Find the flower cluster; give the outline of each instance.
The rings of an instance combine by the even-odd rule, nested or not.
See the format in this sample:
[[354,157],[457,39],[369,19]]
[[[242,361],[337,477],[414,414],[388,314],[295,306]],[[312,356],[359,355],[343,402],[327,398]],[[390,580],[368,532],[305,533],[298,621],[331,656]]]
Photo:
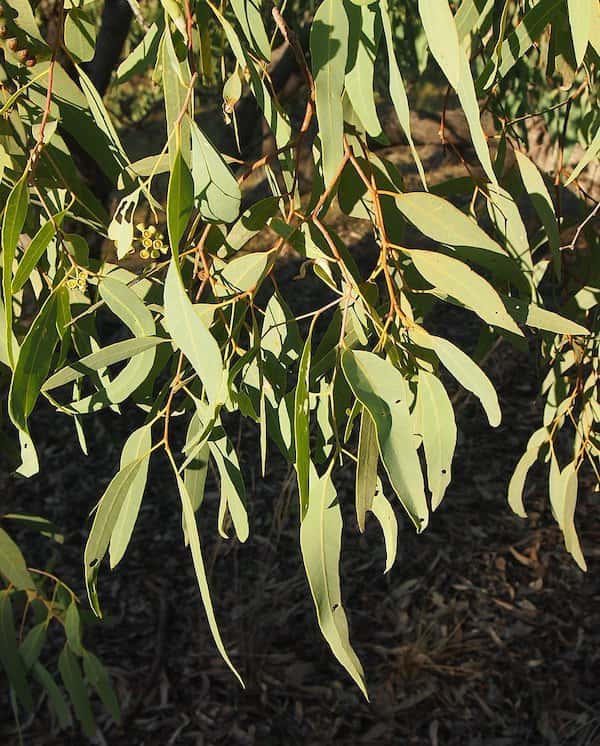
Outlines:
[[142,223],[135,225],[140,234],[139,241],[141,244],[140,257],[143,259],[157,259],[162,254],[164,255],[168,253],[168,246],[163,241],[164,235],[158,232],[155,226],[151,225],[147,227]]
[[88,278],[88,270],[76,268],[76,272],[74,277],[70,277],[66,282],[67,287],[72,290],[79,289],[82,294],[86,290]]

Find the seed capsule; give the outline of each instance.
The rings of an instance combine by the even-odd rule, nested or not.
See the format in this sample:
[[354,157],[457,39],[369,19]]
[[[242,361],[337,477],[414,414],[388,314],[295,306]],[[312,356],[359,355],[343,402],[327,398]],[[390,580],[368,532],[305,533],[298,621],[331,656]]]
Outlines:
[[28,58],[29,54],[29,50],[25,48],[18,51],[16,54],[18,58],[21,62],[25,62]]
[[16,51],[18,47],[18,41],[16,38],[12,37],[12,38],[8,39],[6,43],[7,47],[12,51]]
[[25,62],[25,65],[28,67],[32,67],[37,63],[37,59],[34,57],[30,57],[32,58],[28,58]]
[[5,25],[1,25],[3,26],[0,26],[0,38],[6,38],[8,31],[7,32],[7,28]]

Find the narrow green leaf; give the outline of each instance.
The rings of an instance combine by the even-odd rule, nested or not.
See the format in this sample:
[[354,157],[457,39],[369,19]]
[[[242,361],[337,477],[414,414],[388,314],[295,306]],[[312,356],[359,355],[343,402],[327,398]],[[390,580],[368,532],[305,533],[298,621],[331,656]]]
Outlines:
[[16,293],[22,288],[37,265],[41,257],[45,252],[51,240],[55,235],[57,226],[61,224],[66,211],[63,211],[53,216],[52,220],[49,220],[41,226],[25,250],[16,270],[12,283],[12,292]]
[[256,0],[231,0],[231,6],[252,51],[256,53],[266,61],[269,61],[271,57],[271,50],[270,43],[265,30],[261,12],[260,3]]
[[420,368],[418,375],[417,398],[416,404],[427,465],[427,475],[428,485],[432,495],[432,511],[438,507],[451,480],[451,467],[457,440],[457,431],[453,407],[444,386],[437,376]]
[[56,328],[57,296],[53,292],[45,302],[40,311],[33,321],[22,344],[14,371],[9,394],[9,413],[14,424],[21,430],[27,434],[28,430],[27,421],[34,407],[41,390],[41,386],[48,374],[58,339]]
[[26,671],[29,671],[34,666],[40,655],[46,640],[47,626],[47,620],[36,625],[30,629],[19,648],[19,653],[24,664]]
[[169,341],[168,339],[152,336],[142,336],[114,343],[98,350],[63,368],[47,379],[42,386],[42,392],[49,391],[77,380],[84,376],[100,371],[111,365],[134,357],[161,344]]
[[394,49],[394,35],[390,19],[387,0],[380,0],[379,5],[384,35],[387,49],[388,65],[389,90],[393,105],[401,127],[406,137],[422,183],[425,190],[428,190],[425,174],[422,163],[415,146],[411,131],[410,120],[410,110],[405,86],[398,65]]
[[327,187],[333,182],[343,158],[344,150],[343,136],[344,132],[344,123],[342,98],[348,50],[349,25],[342,0],[324,0],[318,8],[311,26],[310,37],[311,64],[315,87],[315,100],[321,145],[323,177]]
[[504,305],[515,321],[520,324],[525,324],[534,328],[572,336],[588,336],[591,332],[585,327],[558,314],[550,311],[524,299],[519,299],[501,295]]
[[358,458],[356,471],[355,500],[357,519],[359,530],[364,533],[366,512],[371,509],[377,486],[377,469],[379,457],[376,428],[372,418],[367,409],[362,407],[359,436]]
[[217,286],[214,293],[219,297],[238,295],[245,292],[254,292],[258,287],[271,263],[273,255],[268,252],[253,252],[236,256],[225,264],[215,262]]
[[556,276],[560,281],[561,271],[560,240],[557,218],[553,203],[541,173],[535,165],[525,154],[515,150],[514,152],[519,170],[525,189],[544,228],[553,260],[553,264]]
[[27,682],[25,666],[17,650],[17,639],[14,622],[13,611],[9,591],[0,591],[0,663],[6,672],[9,682],[22,706],[30,713],[33,709],[33,699]]
[[29,172],[27,170],[14,185],[7,198],[2,224],[0,238],[2,249],[3,286],[6,344],[8,356],[11,367],[14,367],[12,324],[12,288],[13,264],[20,235],[23,229],[29,205],[29,189],[28,184]]
[[121,718],[119,704],[108,672],[99,659],[92,653],[85,651],[83,658],[83,669],[85,677],[98,694],[104,706],[116,723],[120,723]]
[[565,186],[567,186],[577,179],[583,170],[596,159],[600,150],[600,127],[598,127],[595,132],[593,139],[585,153],[565,183]]
[[578,68],[581,64],[585,54],[590,36],[592,25],[592,14],[597,8],[597,0],[568,0],[568,12],[576,61]]
[[244,688],[243,680],[231,661],[227,653],[221,637],[214,612],[203,559],[201,549],[200,540],[193,507],[187,490],[183,481],[174,468],[178,488],[182,502],[183,520],[187,530],[193,562],[196,574],[201,596],[213,638],[223,659]]
[[84,733],[89,738],[94,738],[97,729],[86,686],[78,659],[66,643],[59,656],[58,667],[63,683],[71,701],[75,714],[81,725]]
[[35,589],[35,585],[32,577],[27,568],[25,560],[18,546],[8,534],[0,527],[0,573],[16,588],[20,590]]
[[63,694],[50,673],[38,660],[33,665],[32,672],[35,677],[43,688],[48,698],[49,707],[55,714],[61,729],[69,728],[72,724],[72,720],[70,710]]
[[409,254],[418,272],[435,288],[450,296],[466,307],[470,309],[490,325],[505,329],[519,336],[524,335],[507,311],[498,293],[486,280],[461,261],[437,252],[422,250],[409,250]]
[[331,467],[320,479],[315,470],[311,469],[308,507],[300,525],[300,544],[306,573],[314,603],[320,628],[334,655],[354,680],[368,700],[363,669],[350,643],[347,619],[342,603],[339,570],[341,548],[342,518],[339,503],[331,477]]
[[230,223],[237,219],[239,214],[241,199],[240,187],[220,153],[196,124],[191,122],[192,148],[191,172],[193,178],[194,194],[199,210],[203,218],[208,221]]
[[388,573],[395,561],[397,553],[398,533],[398,523],[392,506],[383,493],[383,488],[380,480],[378,477],[376,491],[370,509],[370,511],[375,517],[379,523],[383,532],[386,551],[386,562],[384,573]]
[[178,257],[179,248],[193,208],[194,186],[191,173],[184,159],[180,149],[177,149],[169,181],[167,199],[167,221],[169,238],[174,257]]
[[219,346],[208,328],[202,323],[184,289],[175,260],[171,261],[167,274],[164,293],[164,323],[176,345],[188,359],[204,386],[209,404],[216,406],[224,402],[226,395],[226,380],[223,362]]
[[372,137],[377,138],[381,137],[383,133],[381,124],[376,110],[374,84],[375,61],[381,28],[380,18],[375,6],[357,6],[350,2],[345,2],[345,8],[349,23],[349,44],[348,61],[351,66],[345,76],[345,89],[353,108],[366,132]]
[[461,64],[460,60],[461,52],[455,21],[447,0],[419,0],[418,6],[421,19],[432,55],[436,60],[450,84],[457,90],[461,76]]
[[81,656],[83,655],[83,648],[81,638],[81,624],[79,612],[75,601],[71,601],[67,609],[65,617],[65,631],[67,640],[70,648],[76,655]]
[[408,392],[406,383],[402,375],[389,360],[385,360],[370,352],[346,350],[342,356],[342,366],[346,379],[354,394],[368,411],[375,423],[380,455],[396,494],[419,532],[425,529],[428,523],[428,509],[425,494],[423,477],[415,445],[413,425],[408,406]]
[[140,470],[144,468],[146,457],[145,454],[123,467],[112,479],[98,504],[92,525],[84,551],[84,563],[86,587],[91,606],[98,617],[102,617],[96,587],[100,564],[106,552],[123,503]]
[[94,56],[96,45],[96,26],[95,19],[84,8],[72,7],[66,17],[64,28],[64,42],[68,51],[77,61],[84,62],[89,62]]
[[501,411],[499,406],[497,394],[490,380],[477,364],[467,355],[446,339],[429,334],[423,329],[415,326],[410,329],[410,338],[418,345],[434,351],[441,362],[463,387],[475,395],[480,401],[486,413],[489,422],[492,427],[497,427],[501,421]]
[[311,354],[313,322],[304,345],[300,362],[294,402],[294,430],[295,452],[294,464],[297,475],[301,521],[304,517],[308,509],[309,499],[310,449],[309,435],[310,425],[309,384],[310,376]]
[[525,484],[529,471],[538,458],[539,452],[543,444],[548,441],[548,433],[545,428],[541,428],[533,433],[529,440],[525,451],[519,460],[511,477],[508,488],[508,503],[514,513],[523,518],[527,517],[523,501],[523,495]]
[[562,509],[562,513],[558,521],[564,536],[566,550],[570,553],[582,571],[587,571],[587,565],[581,548],[574,521],[574,516],[577,499],[578,485],[578,477],[575,463],[571,461],[562,471],[560,475],[560,504]]
[[462,48],[459,54],[459,58],[461,67],[459,84],[456,89],[457,94],[468,124],[474,148],[485,173],[492,184],[497,182],[491,159],[486,137],[481,124],[479,104],[471,71],[468,56]]
[[132,433],[128,438],[124,446],[121,456],[120,465],[121,469],[141,458],[141,463],[134,476],[124,497],[110,538],[109,553],[111,570],[115,568],[124,555],[131,538],[139,512],[146,485],[152,444],[151,439],[151,427],[144,425]]

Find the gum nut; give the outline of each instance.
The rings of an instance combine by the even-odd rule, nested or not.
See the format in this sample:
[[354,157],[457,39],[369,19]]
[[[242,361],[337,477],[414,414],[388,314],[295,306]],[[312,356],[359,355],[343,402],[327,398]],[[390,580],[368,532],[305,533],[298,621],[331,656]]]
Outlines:
[[12,38],[8,39],[6,43],[7,47],[12,51],[16,51],[18,46],[18,42],[16,38],[12,37]]
[[143,259],[147,259],[149,258],[149,254],[148,250],[144,249],[143,248],[140,252],[140,257]]
[[155,234],[156,232],[156,228],[154,225],[150,225],[147,229],[147,230],[151,236]]
[[67,280],[67,286],[69,289],[73,289],[75,288],[77,284],[75,280],[71,279],[69,280]]
[[151,252],[151,258],[153,259],[157,259],[160,255],[160,251],[153,249]]
[[8,31],[7,33],[7,29],[5,25],[1,25],[3,26],[0,26],[0,38],[6,38]]
[[142,232],[147,229],[146,228],[144,223],[139,223],[135,226],[138,231]]
[[142,242],[143,247],[146,249],[147,249],[151,248],[152,244],[152,240],[148,238],[144,238]]
[[29,50],[25,48],[18,51],[17,54],[18,59],[22,61],[23,62],[25,62],[29,55]]
[[30,57],[32,58],[28,58],[25,62],[25,65],[28,67],[32,67],[37,63],[37,59],[34,57]]

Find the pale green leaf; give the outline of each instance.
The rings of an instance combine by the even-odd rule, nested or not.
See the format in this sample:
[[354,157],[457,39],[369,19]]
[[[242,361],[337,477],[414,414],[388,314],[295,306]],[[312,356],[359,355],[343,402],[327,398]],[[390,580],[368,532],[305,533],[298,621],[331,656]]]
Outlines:
[[501,423],[501,411],[499,406],[497,394],[490,380],[477,364],[460,349],[446,339],[429,334],[423,329],[415,326],[410,329],[410,338],[417,345],[434,351],[442,364],[464,388],[474,394],[480,401],[485,411],[491,426],[496,427]]
[[384,573],[388,573],[395,561],[397,553],[398,533],[398,523],[392,506],[383,493],[383,488],[380,480],[378,477],[375,493],[369,510],[375,517],[379,523],[383,532],[386,551],[386,562]]
[[311,64],[315,87],[315,100],[322,154],[322,166],[324,182],[328,186],[332,183],[341,164],[344,152],[343,136],[344,132],[344,123],[342,98],[348,49],[349,24],[342,0],[324,0],[317,10],[311,26],[310,37]]
[[110,568],[114,569],[123,557],[131,538],[139,512],[146,484],[152,445],[151,436],[151,427],[144,425],[132,433],[128,438],[123,448],[120,461],[120,470],[141,458],[140,466],[135,471],[133,478],[125,495],[122,499],[122,506],[119,511],[118,516],[111,534],[109,548]]
[[202,323],[184,289],[175,261],[170,264],[167,274],[164,293],[164,322],[175,344],[188,359],[204,386],[209,403],[214,406],[224,402],[226,395],[226,380],[222,357],[218,344],[208,328]]
[[408,406],[408,388],[402,375],[391,363],[370,352],[346,350],[342,356],[342,367],[346,378],[354,394],[368,411],[375,422],[380,455],[396,494],[419,532],[428,525],[428,509],[425,494],[423,477],[415,444],[413,425]]
[[366,684],[362,667],[350,643],[348,625],[341,597],[339,569],[341,548],[342,518],[335,488],[331,479],[331,467],[320,479],[315,470],[311,469],[309,497],[307,509],[300,526],[300,544],[306,573],[316,610],[319,626],[334,655],[354,680],[367,698]]
[[565,184],[567,186],[577,179],[583,170],[596,159],[600,151],[600,125],[596,130],[593,138],[587,150],[567,180]]
[[310,415],[309,392],[312,335],[313,325],[311,325],[310,331],[304,345],[300,362],[294,402],[294,433],[295,451],[294,464],[297,475],[301,520],[303,520],[309,505],[310,451],[309,433],[310,427]]
[[412,156],[416,164],[423,187],[427,192],[428,188],[422,163],[415,146],[411,131],[410,120],[410,110],[405,86],[398,65],[394,49],[394,35],[390,19],[387,0],[380,0],[379,5],[387,50],[388,64],[389,90],[393,105],[401,127],[408,141]]
[[597,0],[568,0],[568,12],[575,55],[577,66],[581,65],[585,54],[590,36],[592,25],[592,13],[597,10]]
[[417,396],[416,405],[427,466],[427,475],[428,485],[432,495],[432,511],[438,507],[451,480],[451,467],[457,440],[457,431],[453,407],[444,386],[437,376],[420,368],[418,375]]
[[101,616],[96,586],[100,564],[106,553],[124,501],[137,477],[139,471],[143,469],[146,461],[146,453],[121,469],[112,479],[99,502],[96,510],[93,523],[85,546],[84,555],[85,580],[89,601],[97,616]]
[[223,659],[239,681],[244,688],[243,680],[231,661],[227,653],[221,637],[214,612],[203,559],[201,549],[200,540],[193,507],[183,480],[175,469],[175,475],[182,503],[183,521],[187,531],[193,562],[204,607],[212,634],[218,649]]
[[192,155],[191,168],[194,190],[194,196],[201,214],[206,221],[230,223],[234,221],[239,215],[241,196],[239,185],[230,170],[222,156],[196,124],[192,122],[191,126],[192,142]]
[[94,56],[96,45],[96,25],[95,20],[90,13],[83,8],[73,7],[66,16],[64,27],[64,42],[68,51],[77,61],[84,62],[90,61]]
[[360,423],[358,455],[356,472],[355,495],[355,502],[358,526],[360,531],[364,533],[366,512],[371,509],[377,486],[377,469],[379,457],[376,428],[373,420],[367,409],[362,406],[362,411]]
[[436,60],[450,84],[457,90],[460,81],[462,72],[460,59],[462,51],[459,45],[459,41],[454,18],[447,0],[419,0],[418,6],[421,19],[432,55]]
[[470,309],[490,325],[502,328],[520,336],[524,335],[507,311],[498,293],[486,280],[461,261],[437,252],[422,250],[412,250],[408,252],[419,273],[435,288],[450,296],[466,307]]
[[527,447],[516,466],[510,480],[508,488],[508,503],[512,510],[519,516],[523,518],[527,517],[523,502],[523,493],[527,476],[531,468],[538,458],[539,452],[543,444],[548,441],[549,435],[545,428],[541,428],[533,433],[528,442]]

